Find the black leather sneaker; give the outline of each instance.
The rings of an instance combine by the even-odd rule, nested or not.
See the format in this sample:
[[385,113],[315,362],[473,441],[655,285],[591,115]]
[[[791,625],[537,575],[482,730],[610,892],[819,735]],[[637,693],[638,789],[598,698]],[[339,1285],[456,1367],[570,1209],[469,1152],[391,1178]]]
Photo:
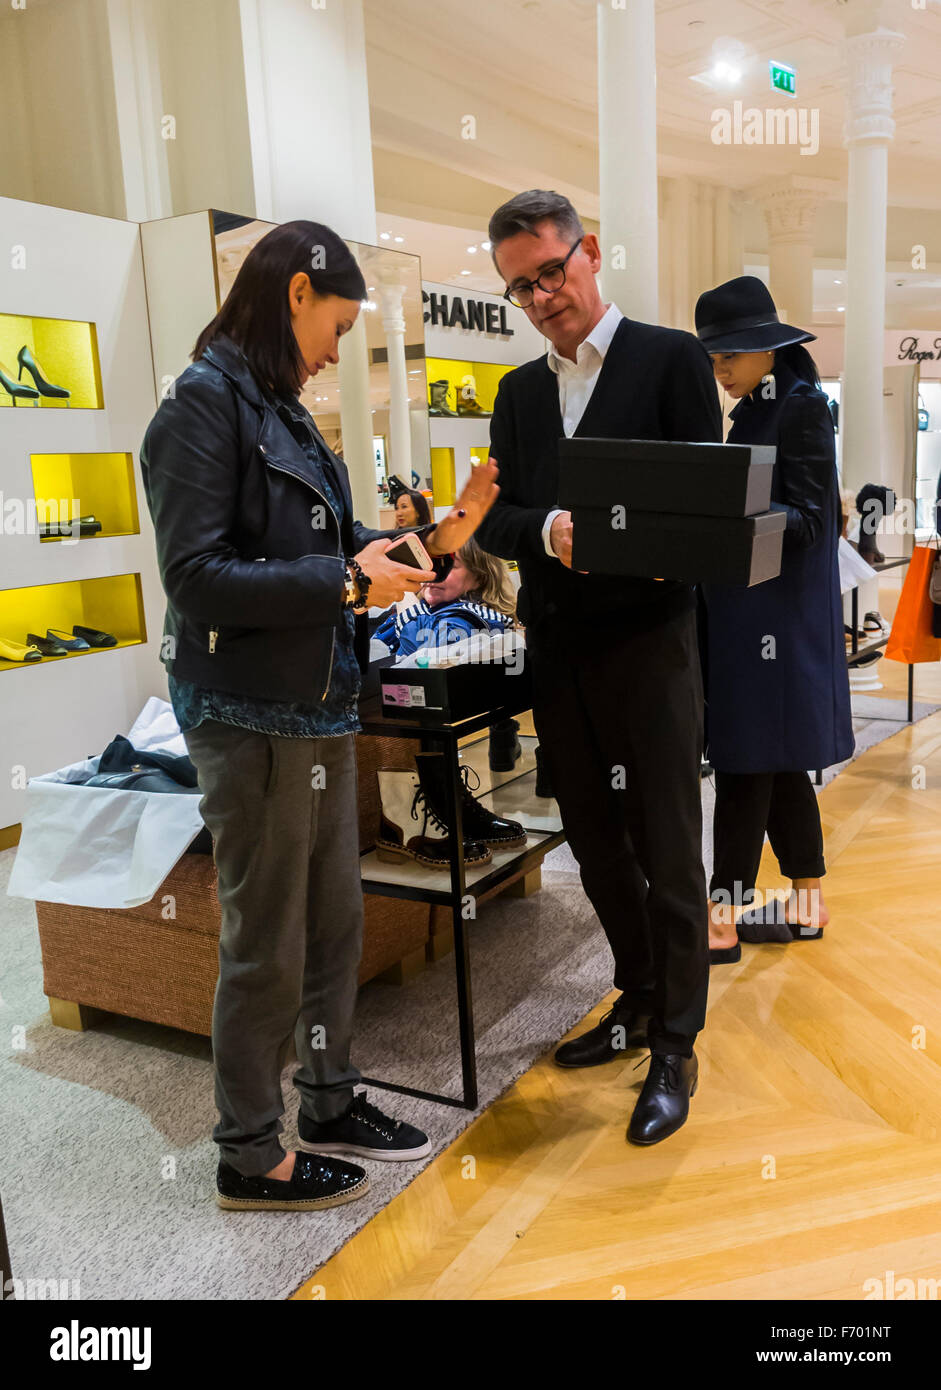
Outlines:
[[297,1152],[291,1180],[278,1180],[263,1176],[244,1177],[222,1159],[217,1173],[217,1201],[220,1207],[233,1210],[311,1210],[330,1207],[351,1202],[365,1195],[369,1188],[369,1180],[363,1168],[339,1160],[322,1158],[317,1155]]
[[327,1154],[348,1154],[359,1157],[390,1161],[415,1160],[429,1155],[432,1143],[423,1132],[404,1122],[394,1120],[366,1101],[366,1092],[360,1092],[355,1097],[349,1110],[342,1116],[327,1122],[315,1122],[300,1111],[298,1118],[299,1141],[305,1147]]

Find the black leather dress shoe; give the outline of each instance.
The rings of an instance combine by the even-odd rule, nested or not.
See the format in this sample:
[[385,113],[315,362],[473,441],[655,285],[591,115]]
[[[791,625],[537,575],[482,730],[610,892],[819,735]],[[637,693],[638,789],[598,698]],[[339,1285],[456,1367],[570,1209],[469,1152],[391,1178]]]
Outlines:
[[616,1059],[629,1050],[635,1050],[647,1045],[648,1016],[621,1004],[620,1000],[605,1014],[597,1025],[584,1034],[559,1046],[553,1059],[559,1066],[569,1068],[596,1066]]
[[340,1160],[297,1151],[291,1180],[278,1180],[263,1176],[244,1177],[222,1159],[217,1173],[217,1201],[220,1207],[233,1210],[310,1210],[335,1206],[356,1200],[368,1191],[369,1181],[363,1168]]
[[651,1054],[649,1070],[631,1118],[627,1133],[630,1142],[639,1145],[652,1145],[670,1136],[684,1124],[688,1116],[690,1098],[695,1092],[698,1082],[698,1062],[694,1054],[688,1058],[679,1054],[655,1053]]

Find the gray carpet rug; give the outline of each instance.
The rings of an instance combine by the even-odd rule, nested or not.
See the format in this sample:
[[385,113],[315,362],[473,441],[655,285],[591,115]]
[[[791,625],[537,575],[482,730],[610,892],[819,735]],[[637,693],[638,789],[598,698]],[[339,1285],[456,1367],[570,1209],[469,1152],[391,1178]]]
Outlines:
[[[6,1042],[0,1065],[0,1187],[14,1273],[18,1279],[66,1280],[81,1299],[271,1300],[284,1299],[414,1178],[422,1165],[369,1164],[371,1192],[357,1203],[320,1213],[226,1213],[212,1201],[216,1157],[209,1134],[214,1118],[209,1040],[139,1021],[114,1017],[86,1033],[69,1033],[50,1024],[44,995],[34,905],[4,896],[15,851],[0,852],[0,1031]],[[604,936],[581,891],[576,865],[565,845],[545,859],[542,890],[530,898],[485,903],[470,931],[482,1111],[597,1003],[611,987],[609,955]],[[457,1095],[460,1087],[453,957],[446,957],[404,989],[374,981],[360,992],[354,1058],[364,1074]],[[377,1091],[371,1099],[425,1129],[433,1139],[432,1159],[474,1119],[469,1112]],[[885,722],[897,709],[874,697],[855,697],[858,753],[905,727]],[[288,1068],[282,1079],[286,1110],[285,1143],[292,1144],[297,1106]],[[708,826],[711,788],[705,784],[704,801]],[[918,705],[916,719],[938,707]]]

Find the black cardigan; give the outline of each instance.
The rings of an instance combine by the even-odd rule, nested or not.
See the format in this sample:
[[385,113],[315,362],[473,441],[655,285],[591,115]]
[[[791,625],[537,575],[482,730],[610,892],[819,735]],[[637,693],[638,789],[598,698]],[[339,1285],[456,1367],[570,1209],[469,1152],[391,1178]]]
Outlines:
[[[485,551],[519,562],[522,583],[519,601],[520,618],[530,629],[530,640],[566,640],[587,624],[615,624],[619,630],[642,630],[656,625],[693,604],[692,588],[670,581],[578,574],[545,553],[541,533],[548,512],[558,506],[558,440],[564,437],[557,378],[544,356],[505,375],[500,384],[491,425],[491,452],[499,467],[500,497],[474,536]],[[610,344],[590,400],[575,431],[575,436],[706,442],[721,442],[721,412],[709,357],[697,339],[688,333],[625,319],[621,321]]]

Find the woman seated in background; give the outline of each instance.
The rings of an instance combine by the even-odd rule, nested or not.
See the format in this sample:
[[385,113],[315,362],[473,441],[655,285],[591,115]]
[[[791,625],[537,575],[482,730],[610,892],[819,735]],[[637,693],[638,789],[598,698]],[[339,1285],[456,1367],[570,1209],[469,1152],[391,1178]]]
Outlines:
[[[500,631],[515,625],[516,596],[505,562],[484,551],[472,538],[455,554],[451,571],[443,581],[425,585],[421,597],[400,612],[393,606],[381,617],[373,635],[398,655],[409,654],[421,646],[437,646],[469,635],[474,631]],[[512,771],[521,754],[517,720],[505,719],[490,726],[489,764],[491,771]],[[551,796],[548,784],[540,783],[540,795]]]
[[[381,617],[373,635],[398,655],[406,655],[423,646],[435,647],[468,636],[474,631],[499,631],[514,625],[516,599],[505,563],[482,550],[474,540],[470,540],[456,553],[451,570],[444,580],[424,586],[422,596],[400,611],[394,606]],[[411,494],[401,494],[400,501]]]

